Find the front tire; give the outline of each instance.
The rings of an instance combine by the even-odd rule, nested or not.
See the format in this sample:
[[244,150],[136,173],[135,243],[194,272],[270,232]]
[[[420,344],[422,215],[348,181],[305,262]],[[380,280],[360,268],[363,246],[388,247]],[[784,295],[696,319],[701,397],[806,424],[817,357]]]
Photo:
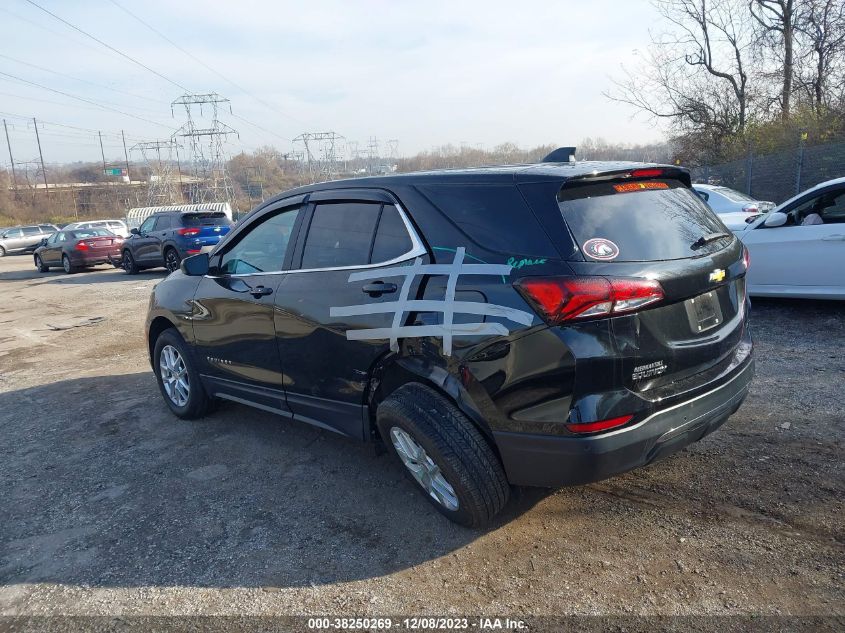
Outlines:
[[377,411],[377,423],[381,436],[388,448],[402,463],[406,472],[440,513],[458,524],[476,528],[486,526],[508,501],[510,490],[504,471],[494,451],[477,429],[455,405],[432,389],[419,383],[410,383],[400,388],[381,403]]
[[39,272],[44,273],[49,271],[49,267],[45,265],[39,255],[35,255],[34,259],[35,265]]
[[127,274],[132,275],[138,274],[140,270],[135,261],[130,250],[124,250],[122,258],[121,266]]
[[0,257],[3,257],[7,255],[6,251],[4,247],[0,246]]
[[161,393],[170,410],[177,416],[184,419],[193,419],[201,417],[209,410],[211,401],[203,386],[198,372],[190,355],[188,346],[175,329],[167,329],[157,338],[154,349],[154,370]]

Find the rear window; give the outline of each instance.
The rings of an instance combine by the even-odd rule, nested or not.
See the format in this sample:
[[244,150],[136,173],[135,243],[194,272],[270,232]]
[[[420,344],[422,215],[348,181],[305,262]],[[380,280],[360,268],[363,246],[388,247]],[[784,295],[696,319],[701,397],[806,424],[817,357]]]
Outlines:
[[114,235],[109,230],[100,228],[93,228],[89,229],[78,229],[71,232],[73,239],[83,239],[93,237],[110,236]]
[[[648,181],[587,183],[564,187],[557,196],[561,212],[587,261],[647,261],[680,259],[702,256],[721,250],[733,241],[733,236],[703,201],[691,190],[674,180],[650,180]],[[699,246],[695,243],[701,238],[720,233],[727,235]]]
[[231,223],[225,213],[219,212],[212,212],[208,213],[194,213],[182,215],[182,222],[185,227],[218,226],[227,226]]

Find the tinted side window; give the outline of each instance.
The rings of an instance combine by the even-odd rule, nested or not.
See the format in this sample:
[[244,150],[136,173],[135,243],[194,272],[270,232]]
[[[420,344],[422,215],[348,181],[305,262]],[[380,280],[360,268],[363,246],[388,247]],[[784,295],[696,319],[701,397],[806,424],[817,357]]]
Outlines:
[[384,205],[377,228],[370,260],[371,263],[379,263],[392,260],[410,251],[413,246],[410,236],[397,208],[392,205]]
[[27,227],[23,227],[23,234],[27,236],[38,235],[42,234],[38,226],[29,226]]
[[305,269],[364,265],[369,263],[374,230],[381,208],[380,204],[354,203],[330,203],[317,205],[314,211],[304,247],[301,267]]
[[6,238],[17,238],[22,237],[23,233],[21,229],[14,229],[7,231],[4,236]]
[[472,240],[484,248],[507,254],[543,255],[554,252],[554,248],[531,210],[516,187],[512,185],[473,185],[462,184],[458,185],[434,185],[420,186],[419,190]]
[[152,231],[153,226],[156,220],[156,217],[149,217],[142,223],[139,229],[140,233],[144,234]]
[[155,226],[154,230],[159,231],[170,229],[172,225],[170,216],[159,216],[156,220]]
[[263,219],[253,227],[222,255],[220,269],[221,274],[246,274],[278,271],[282,270],[294,225],[301,209],[287,209]]

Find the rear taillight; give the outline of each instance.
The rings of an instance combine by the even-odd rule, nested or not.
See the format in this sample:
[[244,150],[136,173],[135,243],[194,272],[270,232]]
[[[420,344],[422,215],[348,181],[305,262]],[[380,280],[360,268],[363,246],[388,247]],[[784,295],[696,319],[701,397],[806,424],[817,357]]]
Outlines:
[[633,419],[634,415],[625,415],[600,421],[584,423],[570,423],[566,425],[567,429],[575,433],[594,433],[604,431],[621,426],[625,425]]
[[82,241],[80,241],[75,245],[75,249],[81,251],[88,251],[89,249],[89,245]]
[[194,236],[200,233],[200,228],[182,228],[177,231],[179,235],[184,236]]
[[661,285],[656,280],[600,277],[595,275],[571,278],[555,278],[525,277],[515,282],[515,287],[522,295],[549,324],[556,324],[575,319],[598,317],[631,312],[662,300],[664,295]]
[[747,213],[758,213],[759,211],[759,206],[755,203],[750,203],[743,206],[742,210]]

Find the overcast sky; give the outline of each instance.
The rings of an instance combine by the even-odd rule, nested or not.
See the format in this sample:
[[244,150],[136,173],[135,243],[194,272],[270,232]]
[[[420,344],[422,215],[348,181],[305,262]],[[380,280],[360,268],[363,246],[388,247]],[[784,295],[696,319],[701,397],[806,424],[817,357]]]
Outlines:
[[[646,46],[657,15],[646,0],[448,1],[275,1],[121,0],[75,1],[35,0],[42,6],[166,77],[157,76],[79,33],[24,0],[3,0],[0,6],[0,74],[0,115],[8,120],[16,162],[38,157],[32,125],[19,117],[38,117],[45,160],[50,162],[99,159],[97,134],[55,124],[103,130],[107,161],[123,157],[119,131],[126,130],[128,146],[141,139],[166,138],[185,121],[183,110],[171,115],[170,102],[183,92],[178,84],[196,93],[217,92],[231,99],[232,117],[226,108],[220,118],[241,134],[228,145],[231,153],[269,143],[287,152],[291,139],[302,132],[331,130],[365,147],[368,138],[398,139],[400,155],[450,143],[489,147],[508,140],[524,147],[550,143],[569,146],[589,136],[633,144],[661,139],[660,130],[628,108],[602,96],[621,63]],[[7,74],[123,111],[122,115],[10,78]],[[220,75],[190,57],[120,9],[127,8]],[[3,137],[0,163],[9,164]]]

